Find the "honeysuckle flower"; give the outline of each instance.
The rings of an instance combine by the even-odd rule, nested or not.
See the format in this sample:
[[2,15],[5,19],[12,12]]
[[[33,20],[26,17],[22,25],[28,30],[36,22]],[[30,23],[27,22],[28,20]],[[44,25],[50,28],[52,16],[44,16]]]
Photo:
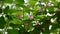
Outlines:
[[46,6],[50,6],[52,4],[50,2],[46,2]]
[[38,10],[39,12],[43,12],[43,8],[38,6]]
[[55,5],[51,2],[46,2],[46,6],[53,6]]
[[40,25],[39,21],[34,21],[33,26],[38,25]]
[[38,25],[40,24],[39,21],[36,21],[35,24]]
[[20,19],[20,15],[18,13],[16,16],[17,19]]
[[60,9],[58,8],[54,8],[54,11],[59,11]]
[[33,19],[33,16],[31,11],[30,14],[28,16],[29,19]]
[[33,16],[31,15],[28,16],[29,19],[33,19]]

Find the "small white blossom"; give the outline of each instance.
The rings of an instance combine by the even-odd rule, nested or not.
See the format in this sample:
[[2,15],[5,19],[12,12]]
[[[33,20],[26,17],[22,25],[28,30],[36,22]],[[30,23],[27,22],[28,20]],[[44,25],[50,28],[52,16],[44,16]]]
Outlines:
[[3,4],[2,9],[5,9],[7,7],[4,5]]
[[45,3],[44,2],[40,2],[42,3],[40,4],[45,6]]
[[28,0],[24,0],[25,3],[28,3],[30,1]]
[[1,28],[0,31],[3,31]]
[[53,19],[52,17],[51,22],[52,24],[55,20],[56,21],[57,18]]
[[30,30],[33,31],[35,29],[33,28]]
[[23,7],[20,7],[21,10],[23,10]]
[[40,34],[43,34],[41,31]]
[[0,18],[2,15],[3,14],[0,14]]
[[26,31],[29,32],[30,32],[30,30]]
[[47,12],[50,10],[46,9]]
[[41,3],[37,2],[34,4],[37,5]]
[[51,22],[54,22],[54,19],[51,19]]
[[51,24],[49,27],[49,30],[51,30],[52,26]]
[[47,12],[47,16],[52,16],[52,14],[48,13]]
[[24,27],[24,25],[20,25],[23,27]]
[[13,28],[9,26],[9,27],[6,28],[8,29],[13,29]]
[[34,8],[30,7],[31,10]]
[[49,33],[52,34],[54,33]]
[[8,34],[8,32],[4,32],[4,34]]

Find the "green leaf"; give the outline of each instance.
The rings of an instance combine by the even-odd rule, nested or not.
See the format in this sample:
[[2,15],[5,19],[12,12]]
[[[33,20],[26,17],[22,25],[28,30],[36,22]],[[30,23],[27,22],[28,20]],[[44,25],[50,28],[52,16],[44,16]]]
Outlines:
[[58,30],[56,29],[55,29],[51,31],[53,34],[57,34]]
[[8,34],[19,34],[18,30],[14,29],[10,30],[12,29],[9,29],[7,30]]
[[4,10],[5,15],[7,12],[8,14],[9,9],[9,6],[7,6]]
[[17,4],[23,4],[24,2],[24,0],[15,0]]
[[1,17],[0,18],[0,28],[4,28],[4,27],[6,23],[3,16]]
[[54,7],[48,7],[46,8],[50,11],[47,11],[51,14],[55,13],[54,12]]
[[19,7],[20,6],[24,6],[23,3],[24,5],[24,0],[15,0],[17,6]]
[[4,3],[12,3],[14,1],[12,0],[4,0]]
[[38,0],[31,0],[28,2],[32,5],[30,6],[34,6],[37,1]]
[[9,15],[14,14],[12,15],[16,14],[15,15],[18,13],[22,14],[22,11],[21,11],[17,9],[9,9],[9,6],[8,6],[4,9],[4,13]]
[[48,2],[50,0],[43,0],[44,2]]
[[60,8],[60,2],[58,2],[57,7]]

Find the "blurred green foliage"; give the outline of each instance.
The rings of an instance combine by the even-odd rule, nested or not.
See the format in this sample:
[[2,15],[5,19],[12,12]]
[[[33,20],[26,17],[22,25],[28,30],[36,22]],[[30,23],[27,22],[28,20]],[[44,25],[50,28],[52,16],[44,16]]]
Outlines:
[[[59,34],[56,32],[59,32],[60,34],[60,2],[59,2],[55,0],[25,0],[27,1],[23,0],[0,0],[0,29],[5,29],[5,31],[1,32],[0,33],[2,33],[6,31],[9,33],[7,34],[52,34],[50,33],[55,34]],[[12,28],[9,28],[10,27]],[[58,31],[58,29],[59,29],[59,30]]]

